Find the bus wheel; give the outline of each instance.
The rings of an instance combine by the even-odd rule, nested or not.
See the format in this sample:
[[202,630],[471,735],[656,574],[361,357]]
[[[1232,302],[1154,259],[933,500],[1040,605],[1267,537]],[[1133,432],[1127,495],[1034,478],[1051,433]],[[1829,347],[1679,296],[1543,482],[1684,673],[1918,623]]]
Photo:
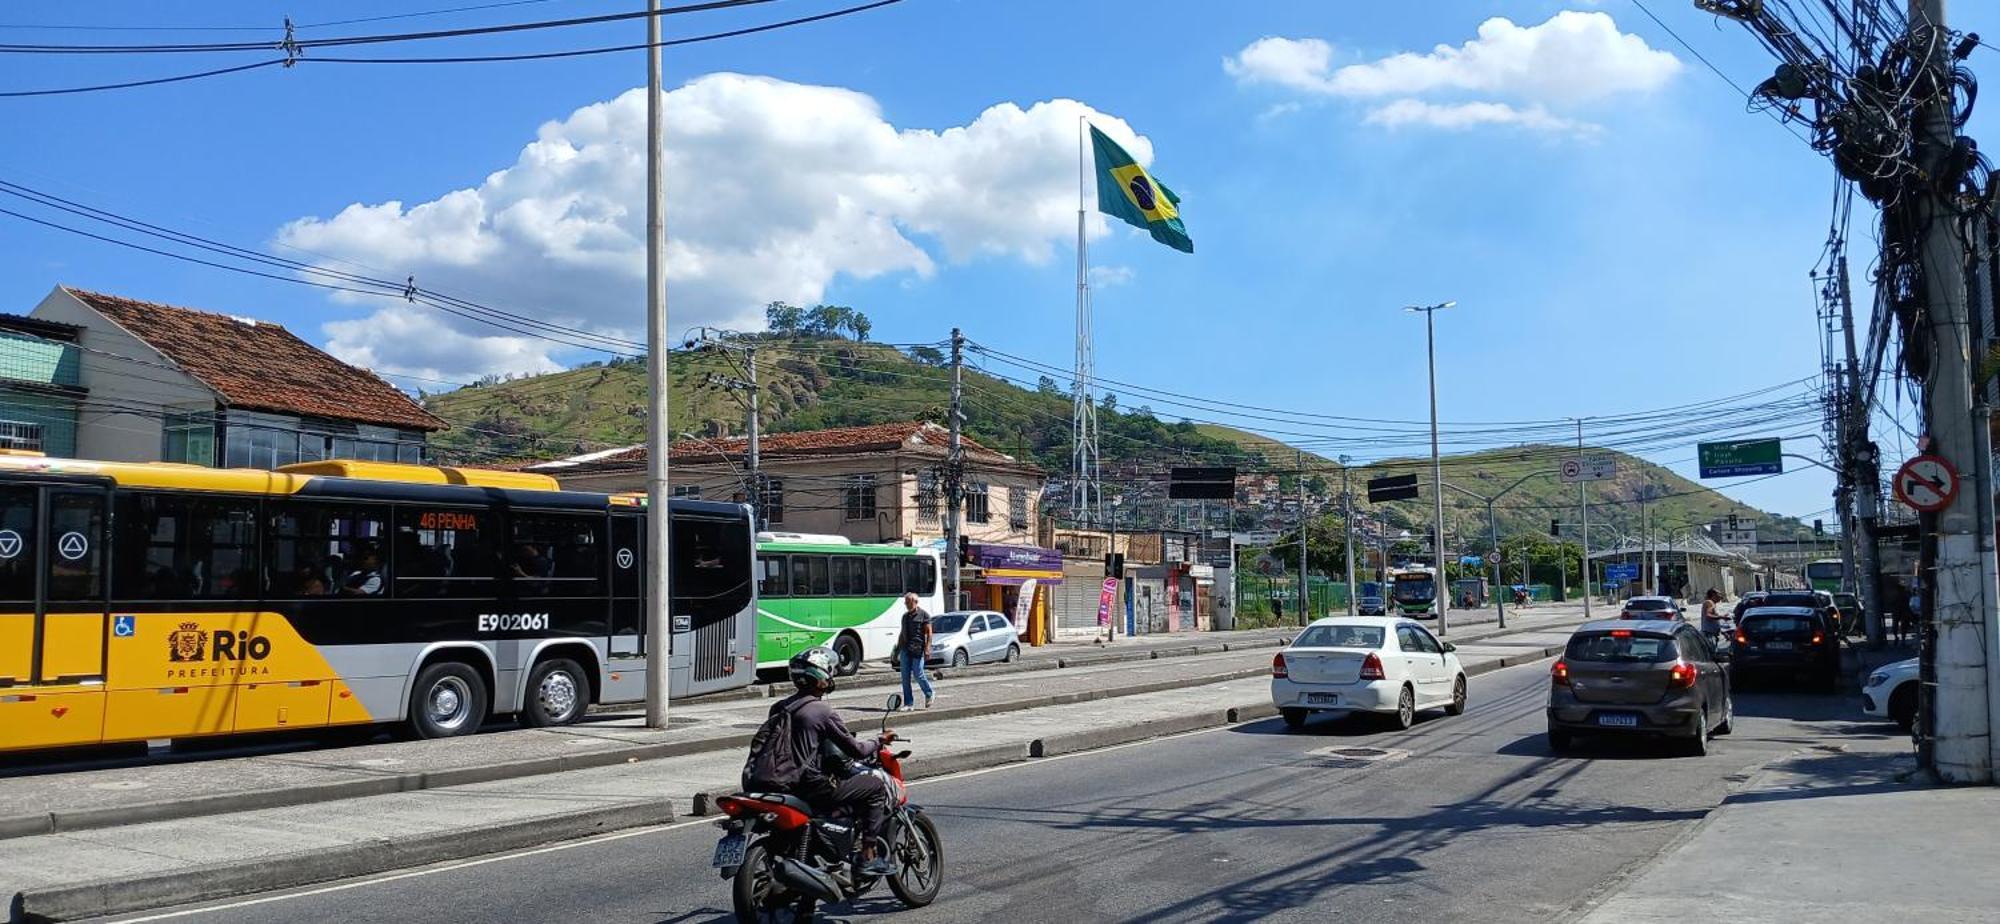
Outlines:
[[530,673],[526,688],[526,701],[520,715],[521,724],[531,727],[542,727],[572,724],[581,718],[588,707],[590,688],[581,666],[568,658],[554,658],[540,661]]
[[838,659],[837,673],[842,676],[849,676],[858,672],[861,666],[863,657],[861,645],[855,637],[849,634],[843,634],[836,637],[832,644],[832,648]]
[[430,665],[420,672],[412,689],[408,718],[409,728],[417,738],[441,738],[471,733],[480,727],[487,714],[488,695],[483,681],[477,671],[462,662],[446,661]]

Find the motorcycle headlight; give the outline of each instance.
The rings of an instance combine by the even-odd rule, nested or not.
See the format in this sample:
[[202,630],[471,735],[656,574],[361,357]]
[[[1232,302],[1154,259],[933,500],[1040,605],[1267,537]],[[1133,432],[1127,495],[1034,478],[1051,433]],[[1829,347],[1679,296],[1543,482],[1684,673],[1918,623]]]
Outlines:
[[1888,675],[1884,672],[1877,672],[1870,675],[1867,680],[1866,685],[1870,687],[1878,686],[1887,681]]

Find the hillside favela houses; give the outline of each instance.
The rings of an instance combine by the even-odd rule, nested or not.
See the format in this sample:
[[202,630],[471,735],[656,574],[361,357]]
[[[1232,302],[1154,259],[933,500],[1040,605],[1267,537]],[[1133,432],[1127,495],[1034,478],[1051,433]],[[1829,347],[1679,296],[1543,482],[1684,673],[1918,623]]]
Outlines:
[[[758,467],[763,481],[757,512],[765,532],[840,536],[852,542],[944,547],[945,505],[941,484],[949,431],[934,422],[903,422],[767,435],[760,438]],[[963,520],[966,548],[961,570],[966,608],[999,610],[1038,627],[1047,619],[1048,591],[1065,579],[1060,552],[1035,544],[1046,477],[1040,467],[986,447],[970,437],[962,439],[965,467]],[[675,496],[742,501],[748,497],[747,438],[720,436],[683,439],[670,447]],[[521,466],[522,470],[553,476],[568,489],[613,492],[644,491],[647,453],[642,444]]]
[[277,324],[58,286],[28,316],[0,315],[0,448],[113,461],[164,461],[214,466],[267,468],[332,458],[421,463],[429,460],[428,436],[447,425],[376,375],[338,360]]

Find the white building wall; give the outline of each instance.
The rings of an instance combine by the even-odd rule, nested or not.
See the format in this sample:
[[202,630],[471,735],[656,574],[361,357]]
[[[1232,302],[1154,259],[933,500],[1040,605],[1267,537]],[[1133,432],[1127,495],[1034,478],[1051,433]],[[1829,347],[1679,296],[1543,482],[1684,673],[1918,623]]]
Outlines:
[[79,458],[134,462],[157,461],[161,456],[164,413],[193,410],[213,411],[216,406],[214,393],[187,374],[176,370],[160,353],[58,287],[29,313],[35,318],[82,326],[81,378],[90,395],[80,410],[76,453]]

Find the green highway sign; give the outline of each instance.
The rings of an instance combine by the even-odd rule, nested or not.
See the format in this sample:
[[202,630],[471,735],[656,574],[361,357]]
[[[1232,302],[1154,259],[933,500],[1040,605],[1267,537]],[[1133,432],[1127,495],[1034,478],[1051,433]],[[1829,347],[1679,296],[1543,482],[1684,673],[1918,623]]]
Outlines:
[[1761,439],[1702,443],[1698,445],[1699,477],[1705,479],[1781,474],[1783,470],[1781,439]]

